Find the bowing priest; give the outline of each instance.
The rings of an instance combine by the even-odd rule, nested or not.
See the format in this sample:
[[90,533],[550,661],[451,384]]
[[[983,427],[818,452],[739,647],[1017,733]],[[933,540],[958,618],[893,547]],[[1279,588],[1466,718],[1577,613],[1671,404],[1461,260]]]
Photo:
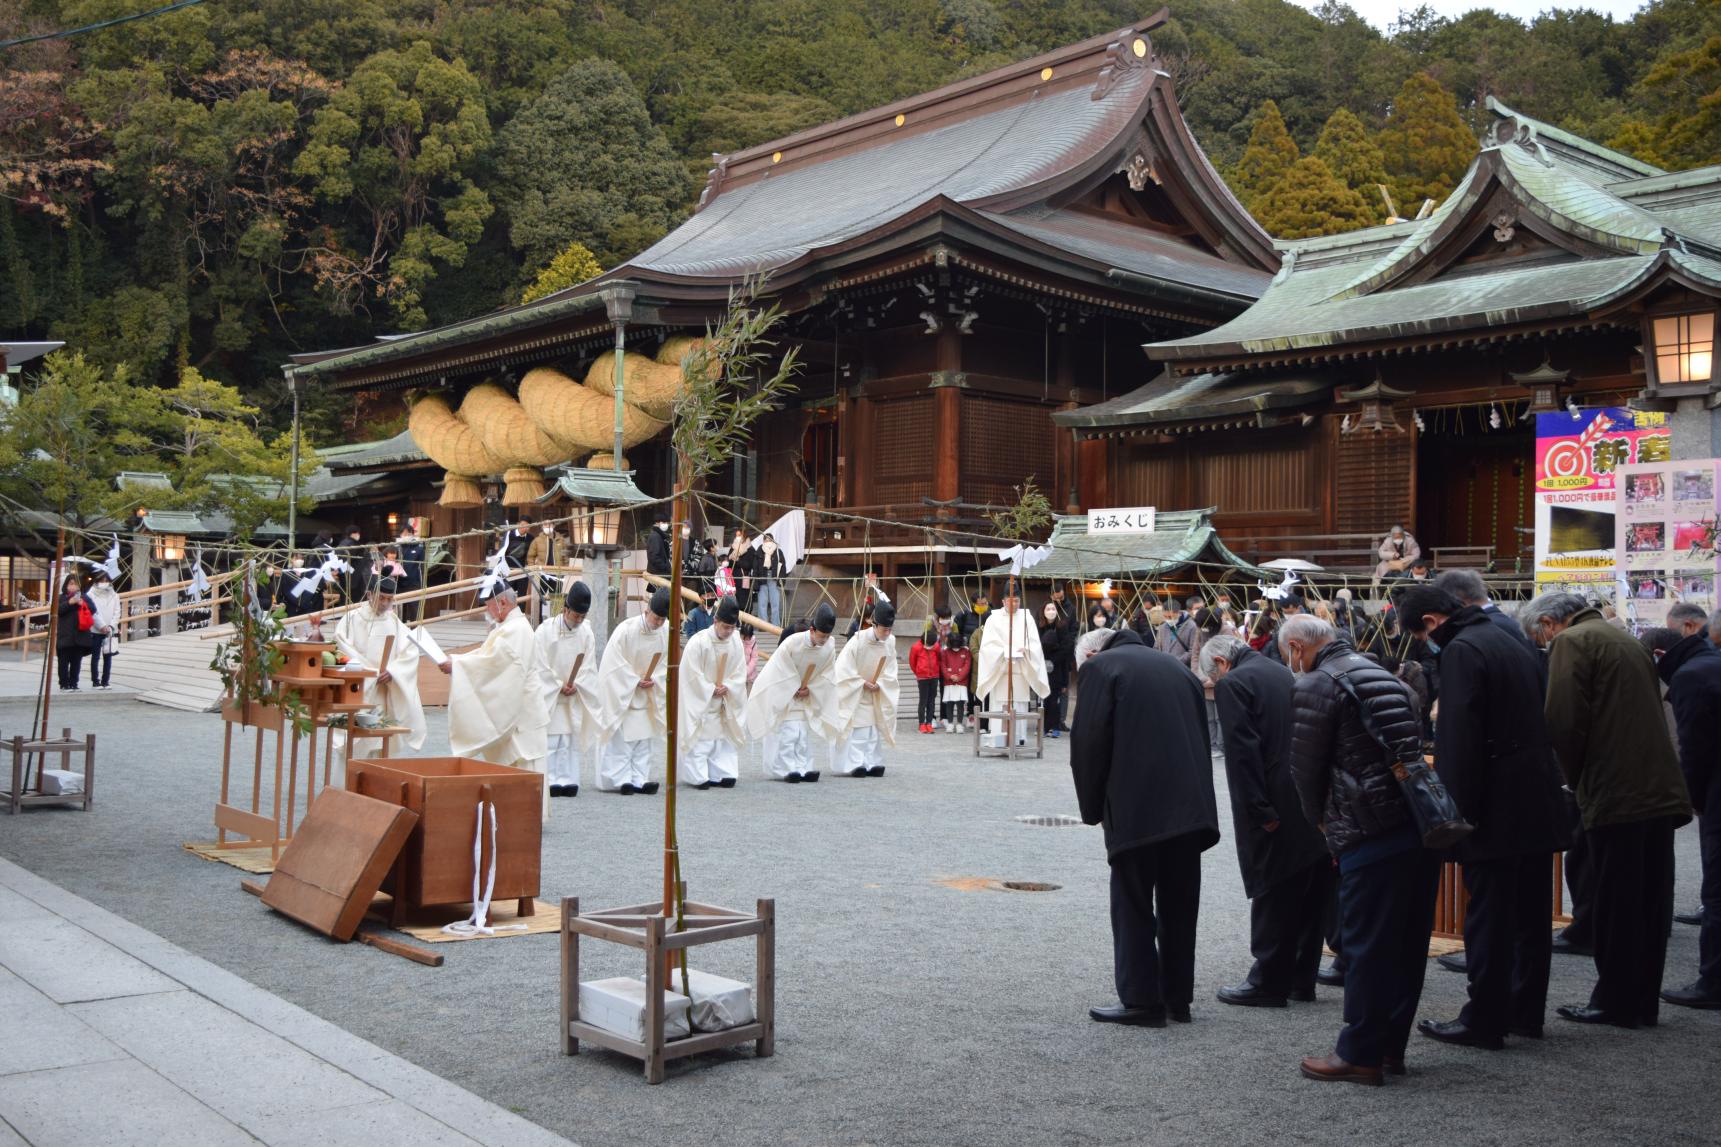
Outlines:
[[793,634],[780,643],[757,678],[745,709],[748,735],[763,742],[765,776],[793,784],[819,781],[820,773],[812,768],[810,735],[829,742],[838,738],[836,693],[833,670],[836,660],[836,647],[832,638],[836,617],[831,604],[821,603],[814,612],[811,629]]
[[895,746],[894,731],[898,698],[897,653],[892,631],[895,618],[894,605],[882,599],[872,608],[871,623],[848,641],[837,658],[834,674],[835,718],[838,736],[844,738],[840,771],[851,777],[883,777],[883,746]]
[[[1049,692],[1049,683],[1039,634],[1028,612],[1020,607],[1020,600],[1012,593],[1006,596],[1002,607],[989,613],[983,629],[977,667],[976,694],[989,710],[1000,711],[1009,703],[1019,712],[1027,712],[1032,697],[1045,697]],[[1026,722],[1011,722],[1018,744],[1026,740]]]
[[[408,627],[394,610],[393,599],[398,587],[395,578],[383,577],[371,581],[366,603],[344,614],[334,634],[338,651],[348,659],[349,665],[377,671],[377,676],[364,680],[364,702],[376,706],[395,722],[409,729],[405,744],[415,752],[424,746],[427,728],[417,680],[420,653],[417,645],[409,638]],[[352,739],[365,740],[361,734]]]
[[[546,735],[549,713],[539,682],[533,631],[530,622],[518,608],[518,598],[513,589],[503,585],[486,601],[486,617],[492,628],[482,646],[442,662],[442,671],[452,676],[449,703],[449,741],[452,754],[542,773],[547,753]],[[549,791],[543,788],[543,813],[548,816]]]
[[598,776],[599,790],[630,795],[637,793],[656,794],[660,784],[648,779],[653,758],[666,736],[665,697],[668,655],[666,620],[671,608],[669,591],[661,587],[654,592],[646,610],[619,623],[610,635],[599,671],[595,723],[587,744],[602,747]]
[[681,780],[703,790],[734,787],[738,777],[739,750],[745,742],[745,708],[747,704],[746,651],[736,633],[741,614],[735,597],[723,596],[716,605],[713,624],[694,635],[681,656],[678,714],[678,751]]
[[598,654],[593,628],[585,623],[591,604],[591,589],[570,575],[563,582],[563,610],[540,625],[534,635],[539,683],[548,709],[546,770],[550,797],[577,797],[588,739],[597,722]]

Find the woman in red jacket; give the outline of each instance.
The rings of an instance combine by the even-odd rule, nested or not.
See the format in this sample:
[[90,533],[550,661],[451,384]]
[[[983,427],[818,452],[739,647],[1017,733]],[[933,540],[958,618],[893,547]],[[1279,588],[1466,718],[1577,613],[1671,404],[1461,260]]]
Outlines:
[[971,652],[966,648],[966,642],[960,631],[953,628],[940,655],[940,666],[943,685],[943,715],[946,732],[962,732],[966,727],[970,702],[968,687],[973,665]]
[[918,716],[918,731],[923,734],[935,733],[938,719],[941,673],[940,655],[941,647],[936,627],[930,623],[910,650],[910,667],[916,678],[919,691]]

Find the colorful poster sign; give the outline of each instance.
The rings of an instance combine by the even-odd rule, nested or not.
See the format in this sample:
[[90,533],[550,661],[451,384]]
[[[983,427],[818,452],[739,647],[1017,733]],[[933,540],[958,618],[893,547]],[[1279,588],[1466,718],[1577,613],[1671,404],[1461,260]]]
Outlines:
[[1665,413],[1607,407],[1537,414],[1535,514],[1535,576],[1538,590],[1568,586],[1604,586],[1615,581],[1615,507],[1618,478],[1623,467],[1671,460],[1671,435]]
[[1720,461],[1707,459],[1622,466],[1616,523],[1616,574],[1619,586],[1618,613],[1639,630],[1665,624],[1667,608],[1682,601],[1699,605],[1707,611],[1715,609],[1717,576],[1721,571],[1717,558],[1717,524],[1721,519],[1721,504],[1717,497]]

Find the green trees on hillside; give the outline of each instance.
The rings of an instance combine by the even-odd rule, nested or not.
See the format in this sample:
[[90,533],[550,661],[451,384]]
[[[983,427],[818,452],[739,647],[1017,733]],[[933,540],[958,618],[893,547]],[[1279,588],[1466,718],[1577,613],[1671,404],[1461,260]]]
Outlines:
[[1419,72],[1407,78],[1397,94],[1378,141],[1385,163],[1385,169],[1402,212],[1414,215],[1423,199],[1443,200],[1456,186],[1476,154],[1476,136],[1459,116],[1452,94],[1427,73]]

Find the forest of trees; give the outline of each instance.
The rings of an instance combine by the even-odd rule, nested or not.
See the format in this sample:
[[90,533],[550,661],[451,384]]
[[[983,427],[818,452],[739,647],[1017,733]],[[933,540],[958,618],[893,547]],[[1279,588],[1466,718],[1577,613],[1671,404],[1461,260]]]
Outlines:
[[[286,420],[280,365],[292,351],[353,344],[474,314],[583,278],[642,249],[688,215],[713,152],[732,151],[1139,20],[1157,0],[245,0],[210,0],[167,15],[0,52],[0,335],[62,338],[84,355],[87,369],[167,388],[193,377],[236,387],[270,433]],[[1410,10],[1384,35],[1336,1],[1311,12],[1282,0],[1178,0],[1155,39],[1197,138],[1268,228],[1287,238],[1365,225],[1383,218],[1382,183],[1405,212],[1449,189],[1472,157],[1486,96],[1674,169],[1721,161],[1721,2],[1659,0],[1625,23],[1586,11],[1551,12],[1528,24],[1481,9],[1454,21]],[[0,39],[85,25],[144,9],[144,0],[16,0],[0,9]],[[327,443],[354,432],[346,404],[323,395],[310,405],[312,436]]]

